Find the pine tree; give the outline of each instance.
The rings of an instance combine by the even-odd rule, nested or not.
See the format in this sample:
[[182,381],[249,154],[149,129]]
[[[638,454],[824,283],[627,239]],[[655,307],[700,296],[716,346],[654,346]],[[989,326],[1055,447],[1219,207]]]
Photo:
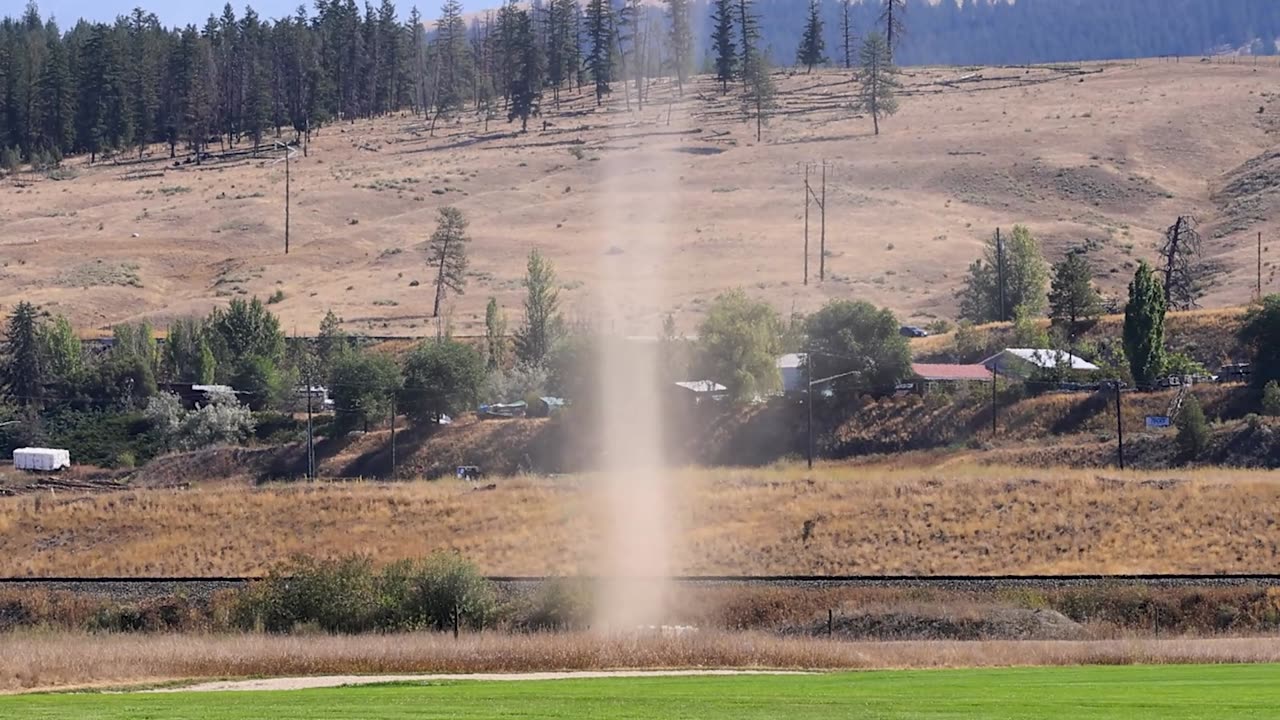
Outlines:
[[36,146],[62,154],[71,152],[74,147],[76,98],[66,50],[62,42],[55,35],[48,39],[46,57],[38,84],[39,88],[37,109],[39,116],[38,130],[40,134]]
[[466,231],[468,223],[460,209],[453,206],[446,206],[439,209],[437,228],[431,236],[428,250],[430,266],[437,271],[435,300],[432,317],[438,317],[446,291],[450,290],[457,294],[463,294],[466,286],[467,244],[470,239]]
[[0,371],[0,381],[10,400],[21,406],[38,408],[42,404],[45,373],[40,344],[41,322],[37,309],[30,302],[22,301],[15,308],[10,318],[4,335],[6,344],[5,354]]
[[748,115],[753,113],[756,120],[757,142],[762,141],[762,128],[766,121],[766,117],[776,106],[776,91],[767,60],[757,53],[746,64],[744,73],[745,89],[743,99],[743,105]]
[[895,93],[900,84],[897,78],[898,70],[894,67],[884,38],[874,31],[866,37],[860,54],[861,62],[861,70],[858,77],[860,87],[859,94],[860,107],[873,118],[874,133],[878,136],[880,120],[896,113],[898,108]]
[[757,47],[760,35],[758,18],[756,14],[754,0],[732,0],[735,4],[735,11],[740,43],[739,52],[739,67],[743,68],[744,78],[748,67],[757,55]]
[[693,52],[693,36],[691,27],[690,8],[689,0],[663,0],[666,6],[669,29],[669,41],[671,53],[671,65],[676,77],[679,94],[683,96],[683,88],[691,69]]
[[441,9],[441,15],[436,27],[436,36],[432,48],[436,65],[435,112],[429,129],[433,135],[436,122],[440,117],[461,110],[464,106],[468,91],[466,80],[470,77],[469,62],[465,40],[465,25],[462,19],[462,9],[458,0],[446,0]]
[[128,20],[129,61],[128,76],[129,103],[135,129],[135,139],[140,159],[145,148],[156,134],[157,115],[160,102],[159,92],[161,52],[165,49],[160,45],[163,34],[156,16],[135,8]]
[[906,8],[906,0],[883,0],[883,6],[879,20],[885,25],[885,35],[887,55],[887,60],[889,64],[893,63],[895,48],[900,44],[902,37],[905,33],[904,15]]
[[1060,262],[1054,266],[1049,298],[1050,316],[1053,323],[1064,328],[1073,340],[1082,329],[1083,325],[1096,319],[1101,312],[1101,300],[1093,284],[1093,271],[1082,252],[1072,251]]
[[563,321],[559,313],[559,290],[553,265],[535,249],[530,252],[524,284],[526,291],[524,324],[515,333],[515,348],[517,359],[525,365],[539,365],[544,362],[563,334]]
[[539,116],[543,81],[543,70],[541,53],[535,39],[531,19],[527,10],[513,10],[511,18],[513,28],[510,40],[514,57],[510,87],[508,91],[509,101],[508,122],[517,118],[521,119],[521,131],[526,133],[528,118]]
[[586,61],[594,81],[597,106],[601,105],[604,96],[610,92],[610,84],[612,80],[613,63],[614,25],[610,0],[589,0],[586,7],[587,35],[591,47]]
[[824,63],[827,59],[824,54],[825,46],[823,35],[823,28],[824,24],[821,18],[819,0],[809,0],[808,15],[804,31],[797,54],[797,64],[806,66],[807,72],[811,72],[814,66]]
[[733,31],[733,0],[713,0],[712,33],[712,43],[715,56],[716,80],[722,83],[722,91],[727,91],[728,83],[736,77],[737,57]]
[[1150,387],[1162,373],[1165,365],[1164,322],[1166,307],[1163,291],[1150,266],[1144,260],[1139,266],[1129,287],[1129,298],[1125,311],[1123,338],[1126,355],[1134,382],[1141,387]]

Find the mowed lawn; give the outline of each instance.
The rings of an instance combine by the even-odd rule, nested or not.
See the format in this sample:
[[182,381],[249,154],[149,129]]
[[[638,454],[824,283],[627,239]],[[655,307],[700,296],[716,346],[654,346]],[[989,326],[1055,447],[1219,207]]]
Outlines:
[[601,679],[501,682],[460,681],[436,684],[398,684],[311,690],[144,694],[46,694],[0,698],[0,717],[26,720],[179,718],[244,719],[540,718],[685,718],[701,720],[748,720],[770,718],[856,718],[860,719],[937,718],[1035,718],[1180,719],[1275,718],[1280,711],[1280,665],[1218,665],[1214,666],[1144,666],[864,672],[805,676],[749,676]]

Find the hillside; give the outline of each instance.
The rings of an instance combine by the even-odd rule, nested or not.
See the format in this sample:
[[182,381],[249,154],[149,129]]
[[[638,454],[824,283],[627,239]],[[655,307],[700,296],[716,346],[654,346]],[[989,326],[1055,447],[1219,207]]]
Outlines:
[[[1273,159],[1280,68],[1275,65],[1145,62],[1065,68],[923,68],[906,72],[901,112],[872,137],[869,120],[846,109],[853,86],[841,71],[778,75],[781,107],[756,143],[754,122],[744,123],[737,102],[704,77],[680,100],[663,81],[652,88],[644,108],[626,111],[621,86],[600,110],[588,96],[567,95],[557,110],[547,97],[545,121],[521,136],[511,125],[468,120],[429,132],[412,116],[325,126],[291,163],[291,253],[283,255],[284,163],[259,159],[166,168],[167,162],[124,168],[72,159],[70,178],[57,181],[26,173],[0,183],[0,210],[5,256],[0,304],[30,299],[90,330],[141,318],[163,325],[173,316],[204,311],[231,296],[285,294],[273,307],[288,332],[313,333],[325,309],[333,308],[354,332],[382,334],[431,334],[432,278],[422,251],[440,205],[457,204],[471,219],[471,267],[467,293],[455,301],[453,328],[464,335],[482,327],[484,301],[492,294],[518,317],[525,255],[537,246],[559,266],[565,309],[575,321],[601,318],[602,292],[627,302],[613,328],[620,332],[655,335],[660,315],[674,311],[679,329],[692,332],[708,299],[728,287],[743,286],[783,310],[813,310],[832,297],[869,298],[916,320],[954,315],[954,290],[988,233],[1024,222],[1039,235],[1051,259],[1088,239],[1106,292],[1120,294],[1137,259],[1152,256],[1160,233],[1180,213],[1200,216],[1208,254],[1224,270],[1204,302],[1210,306],[1242,303],[1252,294],[1256,233],[1275,230],[1269,217],[1280,181]],[[817,282],[818,209],[811,207],[811,284],[802,286],[803,162],[829,161],[826,280]],[[121,179],[137,168],[164,176]],[[1267,259],[1264,280],[1274,289],[1274,265]]]

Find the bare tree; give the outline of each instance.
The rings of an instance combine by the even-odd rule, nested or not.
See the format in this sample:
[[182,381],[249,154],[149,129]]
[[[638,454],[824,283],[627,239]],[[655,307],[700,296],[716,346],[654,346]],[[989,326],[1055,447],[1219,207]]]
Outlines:
[[1166,306],[1172,309],[1186,310],[1196,307],[1197,301],[1203,294],[1208,272],[1202,261],[1201,246],[1201,237],[1196,229],[1197,220],[1190,216],[1179,216],[1173,225],[1167,229],[1160,251],[1163,262],[1164,286]]
[[893,62],[893,56],[895,47],[900,44],[902,36],[905,35],[905,30],[904,16],[906,8],[906,0],[883,0],[883,8],[881,12],[880,21],[884,23],[888,58],[889,62]]
[[841,35],[843,59],[845,68],[850,70],[853,66],[853,54],[855,38],[852,25],[851,12],[852,0],[841,0]]

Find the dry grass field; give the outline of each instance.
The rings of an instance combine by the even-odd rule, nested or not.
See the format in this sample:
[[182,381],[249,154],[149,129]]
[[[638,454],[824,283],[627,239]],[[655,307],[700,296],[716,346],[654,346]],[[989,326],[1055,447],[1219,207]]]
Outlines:
[[[1274,530],[1280,505],[1280,474],[1262,471],[1168,471],[1153,473],[1012,468],[957,464],[942,468],[821,467],[811,475],[799,467],[675,471],[673,572],[684,574],[1028,574],[1079,573],[1249,573],[1275,567],[1280,555]],[[383,562],[449,549],[459,551],[491,575],[593,574],[602,571],[596,553],[601,535],[591,475],[498,480],[494,490],[479,491],[457,481],[246,486],[227,484],[186,489],[133,490],[96,495],[40,494],[0,499],[0,576],[257,575],[294,553],[330,556],[363,552]]]
[[945,642],[838,642],[743,633],[698,633],[681,637],[639,636],[604,638],[594,634],[468,635],[458,640],[442,634],[424,633],[365,636],[184,635],[48,633],[19,633],[3,636],[4,653],[0,653],[0,691],[147,683],[196,678],[425,672],[450,673],[700,667],[707,668],[841,669],[993,667],[1044,665],[1280,662],[1280,642],[1273,638],[1151,639],[1063,642],[1007,641]]
[[[116,321],[145,318],[162,325],[173,316],[206,310],[232,296],[285,294],[277,310],[287,331],[313,332],[328,307],[345,318],[349,329],[372,334],[429,334],[432,280],[422,252],[439,206],[455,203],[468,213],[474,238],[468,292],[456,302],[452,322],[460,334],[478,329],[489,294],[517,313],[525,254],[536,245],[558,262],[568,312],[579,320],[596,316],[595,293],[613,263],[627,267],[630,334],[656,334],[659,314],[674,310],[681,330],[691,331],[708,299],[727,287],[743,286],[785,310],[812,310],[831,297],[862,297],[917,319],[954,315],[953,291],[986,236],[996,227],[1025,222],[1041,237],[1051,258],[1090,238],[1106,291],[1119,293],[1137,259],[1152,256],[1158,235],[1179,213],[1202,217],[1207,253],[1226,270],[1205,304],[1239,304],[1252,292],[1254,232],[1273,230],[1274,185],[1271,156],[1280,66],[1150,62],[1064,68],[911,68],[900,111],[875,138],[868,120],[846,109],[852,85],[841,71],[779,76],[781,109],[758,144],[734,97],[722,97],[707,77],[682,99],[673,99],[665,81],[655,84],[643,109],[626,110],[620,91],[600,110],[586,97],[570,97],[522,136],[510,125],[465,118],[429,136],[419,118],[401,117],[324,126],[292,165],[292,251],[282,255],[284,165],[270,160],[166,168],[163,177],[123,180],[124,168],[71,159],[77,177],[57,181],[24,175],[0,182],[4,306],[28,298],[94,332]],[[802,162],[830,160],[827,282],[801,286]],[[634,266],[656,253],[671,258],[664,267]],[[654,284],[663,288],[654,298],[636,291]]]

